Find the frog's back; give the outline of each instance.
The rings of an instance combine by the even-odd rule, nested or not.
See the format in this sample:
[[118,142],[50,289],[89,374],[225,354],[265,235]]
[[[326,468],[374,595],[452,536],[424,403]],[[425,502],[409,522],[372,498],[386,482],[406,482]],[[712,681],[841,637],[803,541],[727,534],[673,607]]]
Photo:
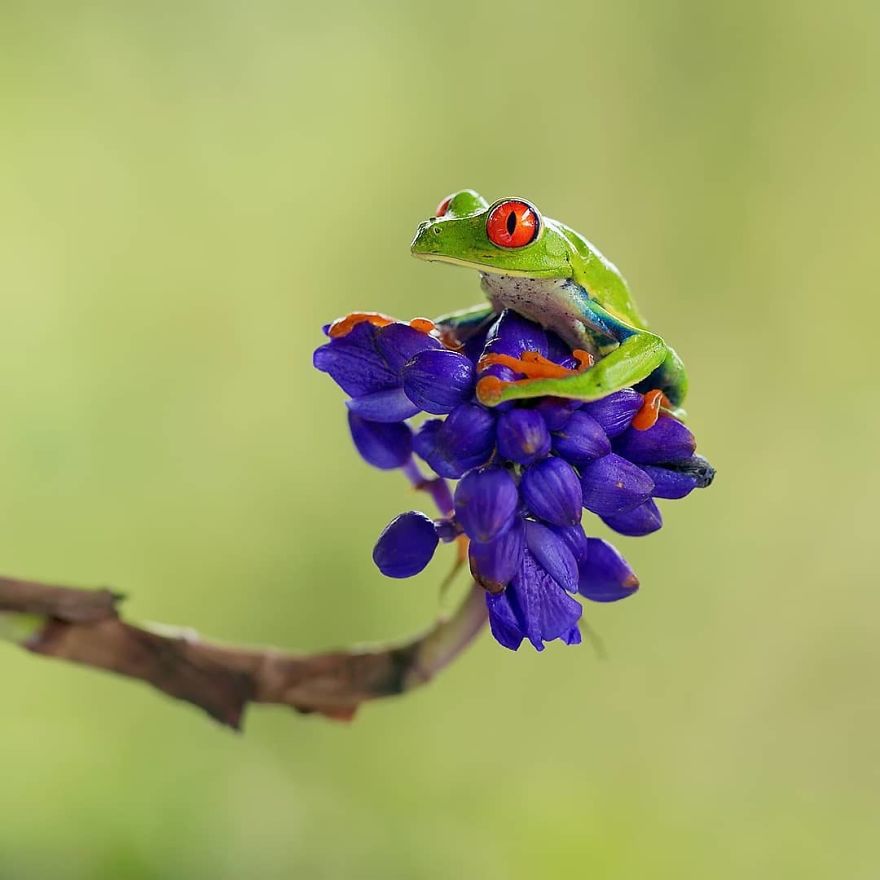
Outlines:
[[627,284],[617,267],[586,239],[575,231],[556,221],[552,221],[569,242],[575,255],[572,265],[573,273],[572,278],[579,285],[584,288],[592,299],[617,318],[638,329],[647,329],[647,324],[634,303]]

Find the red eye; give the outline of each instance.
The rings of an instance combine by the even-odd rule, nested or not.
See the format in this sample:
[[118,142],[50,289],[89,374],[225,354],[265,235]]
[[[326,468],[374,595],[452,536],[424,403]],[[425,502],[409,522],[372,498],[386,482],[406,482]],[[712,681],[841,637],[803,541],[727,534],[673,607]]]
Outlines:
[[449,195],[442,200],[438,205],[435,211],[435,216],[439,218],[444,216],[447,212],[449,208],[450,204],[452,200],[452,195]]
[[487,220],[486,231],[490,240],[495,245],[506,248],[518,248],[529,244],[535,240],[540,229],[540,219],[536,210],[526,203],[518,200],[505,200],[491,210]]

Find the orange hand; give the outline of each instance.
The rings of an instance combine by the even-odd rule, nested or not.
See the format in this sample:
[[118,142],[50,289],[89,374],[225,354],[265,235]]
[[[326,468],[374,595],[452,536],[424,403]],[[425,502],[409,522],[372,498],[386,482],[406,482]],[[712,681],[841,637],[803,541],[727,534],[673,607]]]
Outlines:
[[[374,312],[354,312],[336,320],[331,325],[328,332],[331,338],[338,338],[346,336],[357,326],[365,322],[377,327],[384,327],[396,322],[396,319],[382,313]],[[418,331],[426,334],[433,333],[436,328],[434,323],[428,319],[422,318],[415,318],[409,322],[409,326]]]

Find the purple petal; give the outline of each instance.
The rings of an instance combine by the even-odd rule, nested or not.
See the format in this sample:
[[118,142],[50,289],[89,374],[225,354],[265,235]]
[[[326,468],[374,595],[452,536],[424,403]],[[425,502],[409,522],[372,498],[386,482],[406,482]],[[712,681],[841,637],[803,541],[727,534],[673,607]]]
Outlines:
[[591,538],[587,540],[590,546],[588,560],[580,565],[579,584],[578,591],[589,600],[600,602],[612,602],[634,594],[640,585],[638,579],[628,563],[613,545],[601,539]]
[[553,435],[553,448],[556,453],[575,465],[587,464],[611,452],[611,444],[601,425],[585,412],[579,411],[572,415],[562,430]]
[[519,501],[516,483],[506,470],[494,467],[469,472],[461,479],[456,488],[454,498],[456,518],[467,535],[474,541],[485,542],[492,540],[512,526],[517,513]]
[[578,564],[566,541],[549,527],[530,521],[525,523],[526,543],[529,551],[542,568],[561,586],[568,591],[576,591],[578,583]]
[[502,593],[486,595],[486,602],[489,615],[489,624],[493,637],[504,647],[516,651],[519,647],[524,637],[515,616],[506,591]]
[[574,369],[578,367],[578,360],[573,356],[571,347],[564,342],[555,332],[547,332],[548,352],[548,358],[559,365],[569,369]]
[[600,424],[609,438],[614,438],[628,428],[633,418],[642,406],[644,396],[631,389],[624,389],[608,396],[598,401],[587,404],[585,408],[586,412]]
[[497,426],[497,441],[499,454],[504,459],[521,464],[528,464],[547,455],[551,444],[550,436],[542,416],[534,409],[515,408],[503,413],[499,416]]
[[397,387],[350,399],[345,402],[350,411],[365,419],[376,422],[400,422],[411,417],[419,412],[419,408],[409,400],[401,387]]
[[468,358],[458,352],[431,349],[420,352],[405,365],[402,373],[404,390],[411,401],[424,411],[438,415],[447,414],[472,396],[475,380],[475,368]]
[[658,530],[662,527],[662,516],[657,506],[651,498],[641,505],[633,509],[620,513],[602,517],[603,522],[608,526],[620,534],[628,536],[643,536]]
[[498,537],[491,541],[483,543],[472,541],[469,546],[469,560],[471,573],[476,581],[491,594],[499,592],[510,583],[519,568],[525,544],[525,533],[522,521],[518,517],[513,525]]
[[581,520],[582,496],[581,487],[574,469],[566,462],[561,459],[551,457],[529,466],[524,472],[521,485],[523,499],[531,512],[538,518],[556,525],[574,525]]
[[579,627],[575,626],[567,633],[561,636],[560,639],[568,645],[577,645],[582,643],[582,636]]
[[406,363],[418,354],[426,350],[442,349],[440,341],[403,323],[394,323],[380,329],[376,336],[376,346],[377,350],[387,363],[390,369],[398,374]]
[[654,487],[650,478],[637,466],[618,455],[611,453],[583,468],[581,472],[581,486],[583,490],[583,503],[586,508],[602,517],[614,515],[633,508],[643,503],[650,497]]
[[580,618],[582,611],[580,604],[571,598],[537,563],[527,550],[523,555],[519,572],[505,592],[509,599],[511,610],[520,629],[538,651],[543,650],[543,643],[569,634]]
[[314,351],[313,362],[315,368],[328,374],[349,396],[360,397],[400,385],[396,372],[389,367],[376,348],[376,328],[371,325],[364,323],[358,325],[347,335],[334,339]]
[[563,539],[577,562],[580,563],[586,560],[589,552],[589,544],[582,525],[578,524],[569,526],[551,526],[552,530]]
[[661,416],[652,428],[642,431],[630,428],[615,441],[615,450],[621,455],[638,464],[672,464],[686,461],[694,455],[695,440],[693,435],[687,427],[676,419],[669,416]]
[[392,423],[379,423],[366,420],[350,411],[347,418],[354,443],[359,453],[369,464],[381,469],[391,469],[400,467],[409,460],[412,453],[412,433],[408,425],[402,422]]
[[409,512],[400,515],[391,522],[381,534],[373,551],[373,560],[383,574],[393,578],[408,578],[422,571],[430,561],[438,544],[438,537],[434,524],[431,519],[419,512]]

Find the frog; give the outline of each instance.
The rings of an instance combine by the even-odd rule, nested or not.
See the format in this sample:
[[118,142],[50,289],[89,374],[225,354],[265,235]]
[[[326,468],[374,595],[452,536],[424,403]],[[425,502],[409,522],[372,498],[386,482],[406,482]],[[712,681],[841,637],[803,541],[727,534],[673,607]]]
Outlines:
[[[521,197],[504,197],[491,203],[473,189],[462,189],[443,198],[431,216],[419,224],[409,250],[419,260],[450,264],[478,271],[486,302],[474,307],[442,315],[431,322],[418,318],[414,326],[433,329],[452,347],[466,340],[508,309],[556,334],[572,348],[578,367],[566,368],[533,351],[515,358],[496,353],[485,356],[481,365],[502,364],[521,377],[505,381],[491,374],[477,382],[476,396],[484,406],[495,407],[513,400],[554,397],[593,403],[631,386],[644,392],[644,402],[632,425],[647,431],[663,412],[683,420],[688,381],[683,362],[674,349],[648,327],[620,270],[593,244],[569,226],[542,214],[533,202]],[[374,313],[356,313],[336,323],[330,333],[345,333],[362,320],[380,324],[392,320]]]

